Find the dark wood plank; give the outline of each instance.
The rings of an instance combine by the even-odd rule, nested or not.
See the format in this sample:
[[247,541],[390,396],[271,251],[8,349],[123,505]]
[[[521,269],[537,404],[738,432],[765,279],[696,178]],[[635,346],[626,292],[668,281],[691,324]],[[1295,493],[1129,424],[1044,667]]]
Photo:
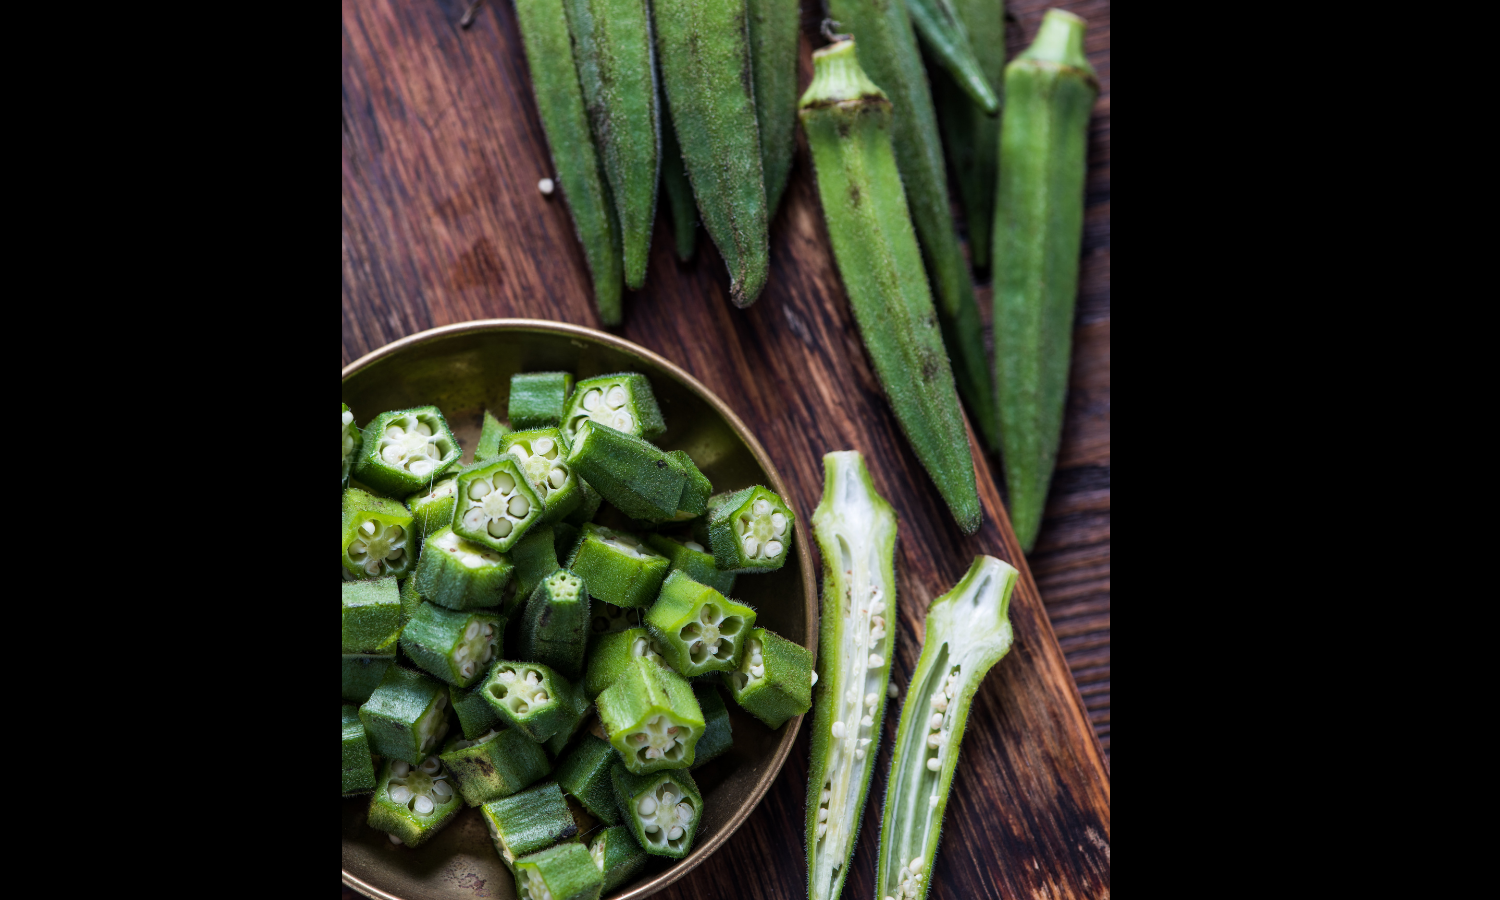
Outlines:
[[[1091,133],[1089,192],[1072,395],[1057,479],[1031,572],[1016,548],[989,465],[978,472],[987,521],[975,537],[961,536],[896,428],[865,357],[829,253],[804,146],[772,230],[773,270],[769,287],[755,306],[742,312],[729,305],[723,265],[702,233],[699,257],[684,266],[673,259],[665,220],[658,225],[647,286],[627,299],[623,336],[675,360],[724,398],[759,435],[791,487],[799,515],[808,516],[821,493],[823,452],[859,449],[901,518],[898,569],[902,620],[894,678],[903,686],[918,656],[921,617],[930,599],[949,588],[978,552],[1006,558],[1024,572],[1011,607],[1018,642],[977,695],[935,874],[933,897],[1100,897],[1109,893],[1109,764],[1095,733],[1108,742],[1109,680],[1109,366],[1109,7],[1105,1],[1063,4],[1090,19],[1089,50],[1104,87]],[[489,0],[466,32],[457,27],[467,2],[346,2],[343,8],[342,361],[424,328],[473,318],[527,316],[597,326],[586,272],[564,205],[535,188],[550,168],[510,4]],[[804,893],[805,867],[800,837],[808,750],[805,735],[774,787],[731,843],[662,897],[793,897]],[[866,838],[856,852],[846,897],[872,895],[875,843]],[[1044,4],[1015,3],[1022,33],[1033,35]],[[809,79],[815,9],[805,9],[803,84]],[[864,823],[867,837],[878,830],[878,803],[869,805]]]

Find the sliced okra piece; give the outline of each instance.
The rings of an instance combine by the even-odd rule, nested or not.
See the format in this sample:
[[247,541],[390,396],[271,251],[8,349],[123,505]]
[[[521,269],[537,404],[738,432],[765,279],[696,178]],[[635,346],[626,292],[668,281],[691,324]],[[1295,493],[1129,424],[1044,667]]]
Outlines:
[[877,896],[919,900],[926,894],[969,707],[983,677],[1009,651],[1014,633],[1008,620],[1008,602],[1019,572],[994,557],[978,556],[960,583],[929,606],[922,649],[900,714],[882,818],[877,869]]
[[445,685],[420,673],[393,665],[387,671],[380,684],[360,709],[359,714],[374,753],[419,765],[437,746],[446,731],[448,696]]
[[635,535],[590,523],[583,527],[580,539],[567,563],[567,568],[583,579],[593,597],[620,607],[641,607],[650,605],[657,595],[670,567],[668,559],[652,551]]
[[389,577],[404,578],[415,564],[418,546],[411,513],[398,501],[382,498],[356,488],[344,490],[342,501],[342,566],[348,579]]
[[806,713],[811,706],[813,656],[808,650],[763,628],[755,628],[749,634],[743,659],[737,670],[726,674],[724,680],[734,700],[743,708],[771,728],[778,728],[789,718]]
[[621,819],[615,802],[610,771],[617,761],[616,751],[609,743],[590,734],[584,734],[577,745],[559,760],[556,770],[556,780],[564,792],[573,797],[596,818],[608,825],[620,825]]
[[362,443],[362,433],[354,421],[354,417],[347,404],[342,404],[342,474],[341,489],[347,487],[352,467]]
[[537,743],[542,743],[558,732],[575,726],[580,717],[573,705],[573,684],[546,665],[529,662],[500,660],[491,670],[483,686],[483,695],[507,724],[520,730]]
[[555,535],[552,527],[539,525],[530,530],[516,545],[508,555],[515,567],[515,583],[522,602],[529,598],[544,579],[560,567],[555,545]]
[[487,611],[456,611],[424,601],[401,632],[400,645],[405,654],[420,668],[450,684],[465,688],[470,687],[483,676],[491,662],[500,655],[505,625],[504,619]]
[[579,429],[584,421],[594,421],[622,432],[649,440],[658,437],[665,432],[665,423],[648,379],[643,374],[626,372],[586,379],[578,382],[568,400],[562,419],[562,430],[570,441],[575,440]]
[[342,654],[342,700],[361,705],[367,701],[381,682],[387,670],[395,663],[399,634],[393,634],[387,642],[369,653]]
[[[628,826],[617,825],[605,829],[596,836],[589,848],[590,855],[603,876],[604,883],[603,890],[607,892],[632,881],[644,871],[648,856],[634,838]],[[612,792],[610,802],[614,804]]]
[[458,462],[462,450],[436,405],[382,413],[364,428],[364,441],[352,476],[389,496],[405,497],[429,487],[435,478]]
[[474,689],[465,689],[449,684],[448,689],[450,704],[456,716],[464,738],[474,740],[491,731],[506,727],[499,716],[482,695],[482,687]]
[[401,624],[403,628],[424,600],[416,586],[414,574],[400,582],[399,600],[401,605],[400,614]]
[[717,591],[693,580],[681,571],[672,571],[664,581],[660,595],[646,615],[646,623],[661,645],[663,655],[675,670],[687,678],[713,672],[728,672],[738,665],[745,636],[754,627],[756,612],[749,607],[730,600]]
[[555,781],[548,781],[507,797],[486,802],[480,807],[482,816],[497,851],[507,866],[513,868],[517,858],[537,852],[576,835],[578,829],[561,790]]
[[707,511],[707,501],[713,492],[712,484],[703,474],[685,451],[677,450],[666,454],[668,461],[684,475],[684,485],[678,503],[677,519],[686,519],[702,515]]
[[579,429],[571,444],[568,461],[576,472],[586,479],[603,497],[629,517],[650,522],[666,521],[675,518],[687,478],[681,468],[650,442],[595,422],[585,422]]
[[590,645],[590,657],[597,642],[606,635],[618,633],[640,625],[641,614],[638,609],[621,607],[613,604],[597,600],[591,604]]
[[583,677],[589,629],[590,599],[584,581],[570,570],[560,568],[555,570],[538,585],[528,600],[523,615],[520,636],[520,654],[523,658],[548,665],[572,681]]
[[489,801],[512,795],[547,776],[551,771],[551,764],[541,747],[516,730],[489,731],[475,740],[462,739],[454,742],[453,747],[439,757],[451,775],[468,806],[478,806]]
[[583,497],[579,478],[568,461],[569,443],[557,427],[548,427],[516,432],[506,435],[501,444],[502,451],[515,459],[544,508],[540,521],[544,523],[560,521],[582,503]]
[[374,580],[342,582],[342,651],[346,654],[361,654],[372,653],[389,642],[401,629],[401,606],[397,578],[382,578]]
[[446,608],[460,610],[501,606],[504,589],[515,568],[510,558],[488,546],[462,537],[446,526],[428,539],[412,580],[414,590],[424,598]]
[[732,730],[727,708],[717,688],[710,682],[693,683],[693,690],[704,716],[705,729],[695,748],[695,759],[691,768],[697,769],[728,751],[732,745]]
[[703,545],[693,540],[679,541],[661,534],[646,535],[646,541],[651,548],[669,559],[672,570],[682,572],[690,578],[726,595],[732,592],[736,577],[735,573],[718,569],[714,557]]
[[574,683],[566,693],[564,699],[570,706],[573,712],[573,717],[566,725],[541,744],[552,759],[560,758],[567,749],[572,740],[584,728],[584,723],[592,718],[589,714],[592,708],[592,698],[587,696],[580,683]]
[[425,539],[440,529],[451,525],[456,501],[456,474],[449,472],[436,481],[431,487],[413,494],[406,499],[406,505],[412,514],[419,533]]
[[342,796],[347,797],[370,792],[376,788],[376,778],[368,741],[358,715],[358,707],[348,704],[342,704]]
[[593,520],[603,502],[603,497],[584,479],[580,476],[579,483],[582,495],[580,505],[571,513],[564,517],[563,522],[575,528],[579,528]]
[[710,548],[719,569],[737,572],[766,572],[780,569],[786,562],[796,515],[779,496],[765,487],[756,485],[735,492],[712,503],[708,515],[697,530],[700,540]]
[[463,803],[437,756],[428,756],[416,765],[397,759],[388,760],[382,767],[376,793],[372,800],[367,820],[369,826],[388,833],[393,843],[415,847],[425,842],[455,817]]
[[690,851],[703,810],[703,801],[697,786],[687,770],[681,770],[641,775],[630,773],[623,765],[617,764],[610,770],[618,807],[636,841],[648,854],[680,859]]
[[603,876],[588,849],[577,843],[564,843],[517,859],[513,866],[519,900],[598,900],[603,886]]
[[501,451],[500,445],[503,438],[512,431],[511,427],[498,420],[487,408],[483,414],[482,426],[480,436],[475,448],[474,457],[475,462],[492,459],[500,455]]
[[693,764],[695,746],[704,729],[703,715],[691,688],[683,677],[648,658],[632,656],[617,681],[600,693],[596,700],[599,718],[611,744],[619,751],[623,763],[632,773],[645,774],[665,769],[687,768]]
[[561,424],[566,402],[573,389],[574,375],[566,372],[534,372],[516,374],[511,379],[508,406],[508,415],[512,428],[522,430],[555,427]]
[[644,657],[654,661],[664,668],[671,668],[662,653],[662,646],[646,627],[636,627],[602,635],[595,643],[588,657],[587,670],[582,683],[585,695],[594,698],[622,677],[634,657]]
[[457,480],[457,502],[452,527],[456,534],[502,553],[509,551],[543,515],[543,505],[513,457],[504,454],[496,459],[479,462],[460,473]]

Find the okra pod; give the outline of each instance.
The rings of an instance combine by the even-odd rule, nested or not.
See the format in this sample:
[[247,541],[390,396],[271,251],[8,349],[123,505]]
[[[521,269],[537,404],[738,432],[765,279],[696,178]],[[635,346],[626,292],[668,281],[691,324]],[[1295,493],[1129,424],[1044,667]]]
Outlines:
[[358,454],[362,439],[361,431],[355,423],[354,417],[347,404],[342,404],[342,476],[341,489],[347,486],[352,466]]
[[543,507],[543,511],[538,523],[543,524],[559,521],[578,507],[583,499],[579,478],[573,471],[567,460],[569,445],[559,428],[547,427],[514,432],[504,437],[501,444],[502,451],[516,460]]
[[724,682],[736,702],[770,728],[779,728],[787,719],[807,712],[810,707],[813,664],[812,654],[799,645],[763,628],[755,628],[748,633],[744,657],[738,668],[724,675]]
[[458,720],[463,736],[469,740],[475,740],[491,731],[505,727],[503,723],[496,712],[485,700],[482,694],[482,686],[475,689],[464,689],[450,684],[448,688],[450,704]]
[[417,555],[417,541],[413,526],[413,515],[400,503],[351,487],[342,492],[342,566],[345,580],[387,577],[404,578],[414,565]]
[[515,566],[515,581],[522,603],[527,600],[547,576],[558,570],[560,566],[556,552],[555,537],[551,526],[539,526],[532,529],[516,545],[508,555]]
[[606,829],[597,835],[588,849],[604,880],[603,891],[611,891],[618,886],[631,882],[644,871],[648,856],[636,841],[627,825],[617,825]]
[[400,582],[400,621],[403,628],[424,600],[417,588],[414,575]]
[[574,380],[572,373],[564,372],[532,372],[515,374],[511,379],[508,403],[508,416],[511,428],[518,430],[528,430],[555,427],[560,424],[567,397],[572,391]]
[[507,556],[489,547],[460,536],[449,527],[444,527],[430,537],[413,576],[409,581],[420,596],[446,608],[460,610],[498,607],[502,601],[504,588],[512,576],[515,567]]
[[746,636],[754,628],[756,613],[750,607],[734,602],[712,588],[694,581],[681,572],[674,571],[665,580],[658,598],[646,614],[646,624],[661,646],[664,658],[680,674],[689,678],[713,672],[729,672],[739,664]]
[[424,540],[439,529],[449,526],[452,521],[456,500],[456,475],[450,473],[434,483],[430,489],[425,489],[408,497],[405,502],[412,515],[420,535]]
[[648,854],[678,859],[685,857],[691,849],[703,811],[703,799],[696,784],[686,769],[650,774],[635,774],[617,763],[611,771],[617,805],[629,828],[641,848]]
[[352,477],[389,496],[404,497],[430,487],[435,478],[458,462],[462,450],[436,405],[382,413],[365,427],[363,441]]
[[556,771],[556,781],[564,792],[573,797],[592,815],[607,825],[618,825],[622,820],[615,802],[610,772],[617,761],[617,755],[613,747],[606,741],[586,733],[574,748],[560,759]]
[[418,766],[436,748],[447,729],[446,709],[448,704],[448,695],[444,685],[420,673],[394,665],[389,667],[380,684],[358,711],[373,752]]
[[555,570],[537,586],[527,602],[522,618],[519,649],[522,658],[548,665],[572,681],[583,677],[590,618],[590,599],[583,580],[571,571],[559,568]]
[[578,78],[618,219],[622,243],[625,282],[632,290],[643,286],[655,212],[660,154],[660,124],[651,18],[646,0],[564,0],[576,58]]
[[538,744],[544,742],[560,731],[575,727],[582,715],[574,708],[572,684],[560,674],[540,663],[501,660],[494,665],[484,682],[482,694],[507,725],[519,729]]
[[601,161],[596,154],[563,0],[516,0],[516,11],[538,109],[556,174],[593,279],[596,302],[603,325],[618,325],[622,317],[622,274],[621,236],[612,200],[606,187]]
[[474,450],[474,458],[475,462],[491,459],[500,454],[500,444],[503,437],[511,432],[511,427],[498,420],[487,408],[483,414],[481,434]]
[[488,547],[503,554],[512,548],[529,529],[540,522],[545,508],[515,458],[507,453],[495,459],[476,463],[459,474],[456,486],[457,505],[452,525],[453,532],[462,537]]
[[[968,230],[971,261],[976,270],[990,269],[1001,116],[988,113],[951,84],[952,78],[945,73],[938,73],[934,84],[933,95],[949,167],[958,184],[957,192],[963,207]],[[968,32],[971,44],[984,75],[997,97],[1003,99],[1005,37],[1003,0],[951,0],[954,11]]]
[[452,685],[467,689],[483,676],[492,660],[498,657],[504,635],[505,619],[487,612],[475,611],[459,612],[424,601],[401,631],[400,646],[404,653],[422,670]]
[[453,819],[462,807],[462,800],[449,782],[447,773],[436,756],[429,756],[415,765],[400,759],[389,760],[382,766],[377,789],[371,803],[367,820],[371,827],[387,832],[394,843],[415,847],[427,841]]
[[637,535],[588,523],[584,526],[582,535],[566,566],[585,581],[592,597],[619,607],[646,607],[654,601],[670,568],[669,560],[648,549]]
[[663,82],[672,120],[704,225],[729,269],[732,302],[742,308],[754,302],[765,285],[769,264],[768,219],[749,45],[745,0],[654,0],[653,11]]
[[1067,387],[1082,234],[1088,122],[1099,84],[1083,50],[1084,19],[1056,9],[1047,11],[1034,43],[1006,68],[1006,104],[1000,136],[1000,167],[994,240],[994,306],[997,401],[1011,519],[1022,550],[1029,552],[1035,543],[1059,445]]
[[796,515],[781,497],[763,486],[755,485],[714,499],[705,518],[696,527],[696,534],[713,554],[716,567],[724,571],[742,573],[762,573],[780,569],[787,559]]
[[342,700],[355,704],[362,704],[368,700],[380,683],[386,672],[395,663],[399,634],[393,634],[387,642],[369,653],[342,654]]
[[695,754],[692,769],[697,769],[727,752],[731,748],[733,740],[732,729],[727,707],[716,687],[710,682],[697,682],[692,687],[703,714],[705,725],[704,731],[695,747]]
[[671,570],[680,571],[693,580],[708,586],[726,595],[732,593],[737,574],[718,569],[714,557],[703,544],[690,540],[681,542],[660,534],[646,535],[646,542],[654,551],[669,558]]
[[573,739],[581,730],[586,720],[591,719],[592,699],[586,695],[580,683],[559,685],[564,701],[572,709],[572,714],[563,727],[541,744],[552,759],[560,758],[566,750]]
[[544,849],[574,836],[579,831],[556,781],[548,781],[507,797],[487,802],[481,806],[481,814],[497,851],[506,865],[514,870],[514,863],[519,858]]
[[950,0],[905,0],[912,23],[928,49],[966,95],[989,115],[995,115],[999,109],[998,100],[973,47],[963,20]]
[[620,679],[631,664],[633,657],[645,657],[654,661],[664,668],[671,668],[663,655],[662,643],[643,626],[604,634],[595,641],[588,658],[587,669],[583,682],[583,688],[586,696],[594,698]]
[[1009,651],[1013,634],[1008,618],[1008,602],[1018,574],[1013,567],[993,557],[979,556],[959,584],[929,605],[922,650],[908,688],[898,723],[881,824],[876,897],[918,900],[926,895],[959,749],[971,701],[984,675]]
[[[892,103],[858,65],[853,41],[841,41],[814,53],[815,78],[802,98],[800,115],[811,148],[823,210],[838,267],[874,368],[905,436],[965,533],[976,531],[982,518],[969,443],[946,353],[936,328],[934,310],[892,144]],[[891,2],[904,24],[904,5]]]
[[633,657],[619,679],[600,694],[596,701],[599,718],[610,743],[618,750],[623,764],[633,773],[645,774],[665,769],[683,769],[693,765],[695,745],[705,726],[701,710],[688,683],[677,673],[643,657]]
[[588,849],[577,843],[565,843],[516,859],[514,866],[518,900],[598,900],[603,886],[603,875]]
[[825,492],[811,519],[823,559],[823,596],[818,663],[816,670],[805,840],[809,859],[809,897],[813,900],[832,900],[839,896],[847,871],[875,760],[895,644],[896,596],[893,562],[897,523],[893,508],[876,491],[860,454],[852,450],[824,455]]
[[464,801],[471,807],[514,794],[547,776],[553,768],[541,746],[531,741],[521,732],[509,729],[489,732],[475,740],[462,739],[454,742],[452,748],[438,757],[452,776]]
[[662,188],[665,192],[668,200],[673,226],[676,254],[679,260],[685,262],[691,259],[695,251],[698,216],[696,205],[676,135],[665,105],[663,105],[662,150]]
[[342,704],[342,797],[348,797],[373,791],[377,784],[370,750],[363,726],[359,719],[357,706]]
[[768,221],[774,218],[791,169],[795,147],[798,32],[800,10],[798,0],[746,0],[750,54],[754,76],[754,94],[766,198],[766,216]]
[[639,373],[623,372],[586,379],[577,383],[564,409],[561,428],[570,445],[576,441],[578,430],[585,421],[593,421],[631,435],[651,440],[665,433],[665,423],[648,379]]
[[400,631],[402,623],[400,615],[401,607],[396,578],[383,578],[376,580],[342,582],[342,653],[347,654],[365,654],[374,653]]

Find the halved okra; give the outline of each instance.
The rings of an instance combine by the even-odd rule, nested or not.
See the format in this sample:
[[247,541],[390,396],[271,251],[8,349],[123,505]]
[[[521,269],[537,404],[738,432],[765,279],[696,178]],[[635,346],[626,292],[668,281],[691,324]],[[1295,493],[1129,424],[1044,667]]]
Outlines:
[[452,748],[438,757],[450,773],[467,805],[478,806],[489,801],[512,795],[545,777],[551,772],[551,764],[541,747],[519,732],[510,729],[489,732],[474,740],[462,739],[453,742]]
[[609,743],[590,734],[584,734],[573,748],[559,760],[555,773],[556,781],[564,792],[573,797],[593,816],[608,825],[619,825],[621,820],[614,798],[610,772],[617,761],[616,751]]
[[342,700],[356,704],[365,704],[379,685],[387,670],[395,663],[399,634],[393,634],[388,641],[369,653],[346,653],[342,655]]
[[552,526],[539,525],[532,528],[512,549],[508,555],[515,567],[515,583],[522,603],[528,599],[542,581],[560,567],[556,551],[554,530]]
[[357,706],[342,704],[342,796],[347,797],[370,792],[376,788],[375,772],[367,738],[362,724],[359,719]]
[[346,654],[368,654],[387,644],[401,629],[399,589],[395,577],[342,583],[342,652]]
[[538,585],[528,600],[522,617],[519,650],[523,658],[550,666],[572,681],[583,677],[589,630],[590,598],[583,580],[569,570],[560,568],[555,570]]
[[583,527],[580,539],[567,563],[567,568],[583,579],[593,597],[620,607],[640,607],[650,605],[654,600],[670,568],[669,560],[648,549],[637,535],[589,523]]
[[611,775],[618,807],[636,841],[648,854],[680,859],[690,851],[703,810],[703,801],[696,784],[687,770],[680,770],[642,775],[631,774],[623,765],[617,764],[612,768]]
[[502,439],[501,450],[515,459],[544,507],[540,522],[545,523],[560,521],[582,504],[583,496],[579,478],[568,461],[569,443],[557,427],[547,427],[513,432]]
[[652,660],[664,668],[671,668],[662,654],[662,646],[646,627],[636,627],[617,632],[606,633],[595,642],[588,656],[587,669],[583,682],[584,695],[594,698],[622,677],[635,657],[644,657]]
[[347,404],[342,404],[342,476],[341,489],[347,485],[352,467],[357,456],[362,440],[362,435]]
[[358,711],[374,753],[419,765],[439,743],[446,730],[448,697],[445,685],[420,673],[393,665],[387,671],[380,684]]
[[810,709],[813,666],[812,654],[806,649],[763,628],[755,628],[749,634],[743,659],[737,670],[727,673],[723,679],[734,700],[743,708],[771,728],[779,728],[788,718],[805,713]]
[[430,489],[425,489],[407,497],[406,504],[412,515],[418,531],[424,539],[452,522],[454,509],[456,504],[456,473],[446,473],[433,484]]
[[681,463],[671,458],[649,441],[589,420],[582,424],[572,440],[568,460],[574,470],[608,501],[630,518],[651,522],[660,522],[675,519],[687,479]]
[[503,454],[498,458],[477,463],[460,472],[457,481],[457,502],[452,527],[456,534],[504,553],[510,550],[542,516],[543,506],[513,457]]
[[487,829],[498,853],[507,866],[513,868],[517,858],[537,852],[576,835],[578,829],[561,790],[555,781],[548,781],[507,797],[487,802],[480,807]]
[[577,843],[564,843],[517,859],[513,866],[519,900],[598,900],[603,886],[603,875],[588,849]]
[[731,594],[736,578],[735,573],[718,569],[714,557],[703,545],[693,540],[679,541],[661,534],[646,535],[646,542],[651,548],[669,559],[672,570],[680,571],[695,581],[708,586],[726,595]]
[[660,409],[649,382],[643,374],[626,372],[596,377],[579,381],[568,399],[562,418],[562,430],[570,441],[574,440],[581,425],[587,421],[594,421],[625,433],[651,440],[666,432]]
[[478,462],[499,456],[501,452],[500,444],[504,436],[510,433],[512,428],[498,420],[487,408],[483,414],[481,433],[474,452],[474,461]]
[[691,768],[696,769],[724,754],[732,745],[732,730],[727,708],[717,688],[710,682],[699,682],[691,686],[702,710],[705,723],[704,731],[695,748],[695,758]]
[[697,536],[712,552],[719,569],[741,573],[774,571],[784,566],[791,544],[795,514],[779,496],[765,487],[756,485],[710,500],[708,516],[697,525]]
[[446,526],[428,538],[412,580],[414,590],[424,598],[449,609],[460,610],[497,607],[502,603],[503,591],[515,568],[507,556],[487,546],[460,536]]
[[462,450],[436,405],[382,413],[365,427],[363,444],[352,476],[389,496],[405,497],[429,487],[436,477],[458,462]]
[[483,686],[483,696],[509,726],[519,729],[538,744],[544,742],[560,731],[575,727],[580,716],[573,704],[573,684],[549,667],[538,663],[502,660],[493,666]]
[[400,647],[418,667],[450,684],[466,688],[471,686],[484,675],[490,662],[500,655],[506,620],[492,613],[477,611],[455,611],[424,601],[401,632]]
[[451,820],[462,807],[462,801],[448,780],[448,776],[437,756],[428,756],[415,766],[399,759],[388,760],[382,767],[376,791],[366,821],[372,827],[388,833],[393,843],[416,847],[428,840]]
[[342,566],[347,579],[389,577],[404,578],[415,564],[418,546],[411,513],[398,501],[378,497],[356,488],[349,488],[342,493]]
[[491,731],[505,727],[498,714],[483,697],[482,686],[472,689],[465,689],[449,684],[448,691],[450,704],[456,716],[463,736],[469,740],[474,740]]
[[519,430],[533,429],[560,426],[567,399],[572,392],[574,379],[572,373],[562,372],[517,373],[511,379],[508,406],[508,416],[512,428]]
[[[648,857],[632,835],[628,826],[616,825],[605,829],[596,836],[589,848],[590,855],[603,876],[603,890],[607,892],[632,881],[644,871]],[[614,804],[612,792],[609,803]]]
[[646,774],[665,769],[687,768],[693,764],[695,746],[705,727],[701,709],[687,681],[675,672],[648,658],[632,656],[617,681],[600,693],[595,702],[601,724],[610,742],[619,752],[623,763],[631,773]]
[[734,602],[712,588],[694,581],[682,572],[673,570],[665,580],[658,598],[646,615],[646,623],[661,645],[663,655],[676,671],[688,678],[712,672],[728,672],[738,665],[745,636],[754,626],[757,614],[750,607]]

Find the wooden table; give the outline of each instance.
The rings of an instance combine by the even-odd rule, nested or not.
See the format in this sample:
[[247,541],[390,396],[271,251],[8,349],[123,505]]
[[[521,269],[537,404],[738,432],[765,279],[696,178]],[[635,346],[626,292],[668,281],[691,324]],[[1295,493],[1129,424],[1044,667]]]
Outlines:
[[[823,452],[858,448],[902,521],[897,563],[902,623],[892,680],[904,686],[920,649],[921,612],[983,552],[1007,559],[1024,571],[1011,606],[1017,645],[987,679],[975,701],[934,875],[933,897],[1095,897],[1109,894],[1110,602],[1109,582],[1110,42],[1108,0],[1059,3],[1089,20],[1086,45],[1103,87],[1091,126],[1085,233],[1072,379],[1059,465],[1037,547],[1023,562],[1000,504],[994,459],[978,471],[987,520],[976,536],[961,536],[898,432],[871,373],[833,265],[804,143],[781,209],[772,224],[772,274],[766,293],[747,311],[730,306],[723,264],[700,229],[698,255],[686,265],[675,261],[666,216],[658,222],[646,288],[627,297],[622,335],[679,363],[727,401],[760,437],[790,485],[804,521],[821,494]],[[492,0],[479,9],[471,29],[458,28],[468,0],[345,0],[342,37],[342,362],[428,327],[472,319],[515,316],[567,321],[597,327],[588,275],[564,205],[535,188],[551,168],[510,3]],[[801,833],[808,747],[805,731],[777,782],[731,843],[659,897],[803,897],[805,878]],[[883,747],[845,897],[872,896],[878,811],[889,750]],[[1007,50],[1012,57],[1034,33],[1047,3],[1013,0]],[[819,13],[805,2],[801,79],[809,81]],[[988,313],[989,288],[979,287],[980,309]],[[886,722],[886,742],[894,731],[895,710]]]

